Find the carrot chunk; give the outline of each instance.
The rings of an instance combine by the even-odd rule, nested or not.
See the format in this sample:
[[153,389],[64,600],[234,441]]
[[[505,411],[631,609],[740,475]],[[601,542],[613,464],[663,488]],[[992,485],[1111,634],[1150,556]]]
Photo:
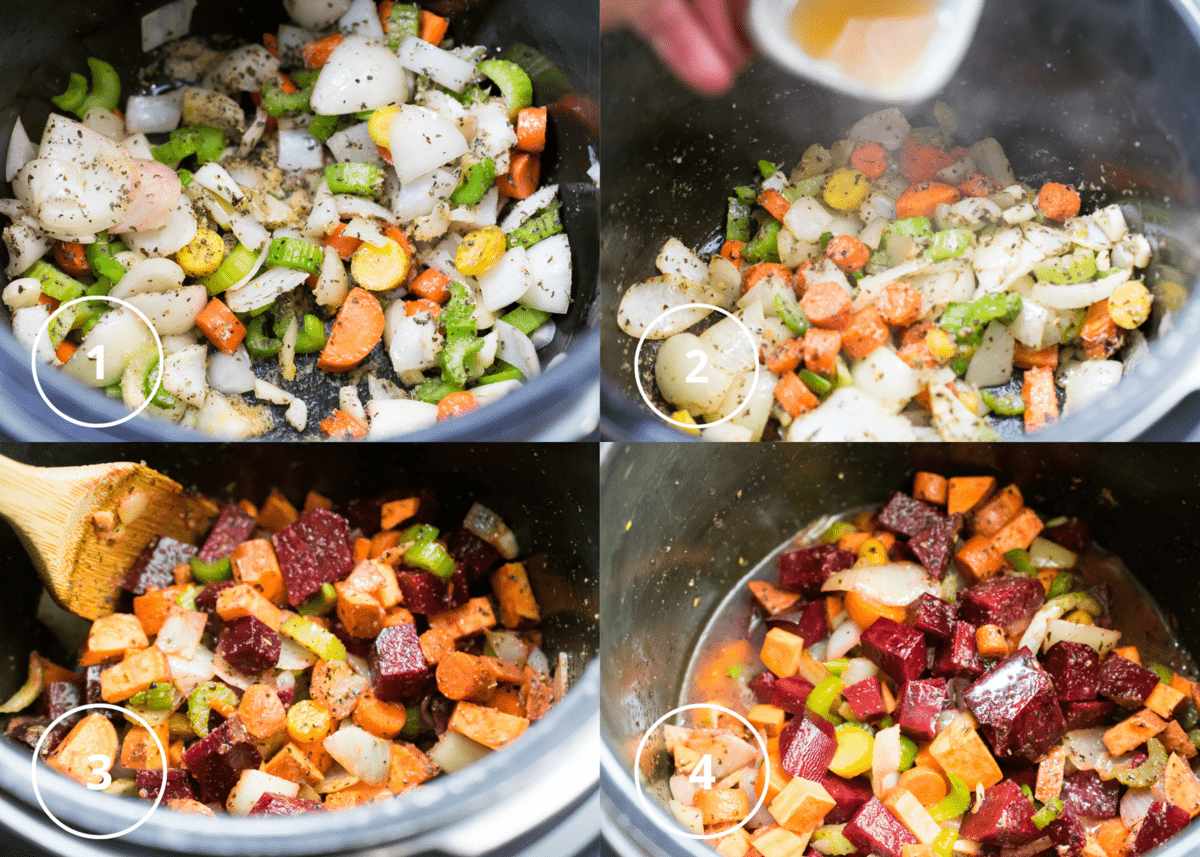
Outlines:
[[834,282],[822,282],[814,284],[807,289],[801,299],[801,307],[807,317],[813,325],[824,328],[841,329],[850,321],[853,303],[843,287]]
[[787,412],[794,417],[798,417],[805,413],[814,409],[820,404],[816,396],[799,378],[794,372],[788,372],[777,382],[774,392],[775,397]]
[[219,350],[227,354],[233,354],[245,337],[246,328],[219,298],[214,297],[195,319],[195,324],[209,341]]
[[318,68],[324,66],[333,52],[341,43],[343,38],[340,33],[335,33],[328,36],[308,42],[302,48],[302,56],[307,68]]
[[378,300],[368,291],[360,287],[353,288],[338,313],[318,362],[318,369],[330,372],[348,372],[364,359],[382,338],[384,327],[383,312]]
[[907,283],[900,281],[895,281],[884,286],[874,302],[875,307],[884,321],[893,326],[904,327],[915,324],[921,317],[922,300],[919,292]]
[[957,188],[938,182],[924,181],[912,185],[902,193],[896,202],[897,218],[902,219],[921,216],[926,217],[933,217],[937,206],[941,204],[952,204],[961,200],[961,194]]
[[1035,432],[1058,420],[1058,405],[1054,382],[1054,370],[1047,367],[1035,367],[1025,371],[1022,392],[1022,397],[1026,404],[1024,419],[1026,432]]
[[855,313],[841,335],[842,349],[852,359],[863,359],[888,341],[890,334],[889,330],[874,306],[868,306]]
[[1063,222],[1069,218],[1077,216],[1080,210],[1081,202],[1079,193],[1073,187],[1053,182],[1048,182],[1041,187],[1036,202],[1037,208],[1043,212],[1048,219],[1058,222]]

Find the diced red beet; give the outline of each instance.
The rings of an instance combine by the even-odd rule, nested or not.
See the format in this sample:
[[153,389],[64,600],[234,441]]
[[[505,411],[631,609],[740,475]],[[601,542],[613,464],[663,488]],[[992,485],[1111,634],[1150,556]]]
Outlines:
[[259,815],[277,816],[296,815],[314,812],[323,812],[327,811],[323,805],[313,801],[281,795],[274,793],[264,793],[248,813],[252,816]]
[[290,605],[294,607],[299,605],[320,589],[321,585],[326,582],[325,575],[309,547],[307,542],[292,524],[275,533],[271,538],[282,574]]
[[1137,708],[1143,705],[1159,682],[1157,675],[1150,670],[1130,660],[1115,654],[1109,654],[1099,669],[1098,692],[1127,708]]
[[307,511],[290,525],[305,541],[323,575],[323,582],[333,583],[347,577],[354,567],[352,547],[348,537],[348,525],[345,518],[329,510],[317,507]]
[[898,491],[890,499],[877,516],[877,521],[880,526],[894,533],[911,539],[923,531],[930,529],[945,518],[935,507]]
[[376,676],[374,691],[377,698],[390,701],[406,699],[419,694],[430,675],[430,668],[420,647],[416,627],[410,624],[402,624],[383,628],[375,640],[371,655],[371,667]]
[[216,650],[230,665],[246,673],[256,674],[275,666],[281,654],[281,635],[255,616],[246,616],[226,622]]
[[880,682],[875,675],[844,688],[843,693],[856,718],[863,721],[869,721],[881,718],[886,714]]
[[[167,774],[167,781],[163,796],[163,802],[174,799],[190,799],[195,800],[196,796],[189,773],[182,769],[168,769]],[[139,770],[135,772],[135,781],[139,797],[154,801],[162,788],[162,769],[153,770]]]
[[[25,745],[32,749],[36,747],[51,719],[43,715],[34,716],[17,716],[11,717],[4,734],[8,737]],[[43,742],[41,754],[44,759],[52,751],[46,747],[47,742]]]
[[195,597],[196,610],[211,613],[215,613],[217,600],[220,592],[227,588],[237,585],[236,581],[228,580],[206,584]]
[[145,594],[150,588],[164,589],[175,584],[173,570],[177,565],[186,563],[198,553],[196,546],[181,542],[166,536],[155,536],[134,562],[121,584],[122,588],[137,595]]
[[927,649],[923,632],[887,617],[881,617],[863,631],[860,640],[864,656],[873,662],[897,683],[919,678],[927,666]]
[[805,710],[805,703],[814,686],[800,676],[782,677],[773,682],[771,704],[795,715],[802,715]]
[[987,624],[998,625],[1008,633],[1020,630],[1045,602],[1045,590],[1038,579],[1023,577],[997,577],[975,585],[960,593],[957,612],[958,618],[979,627]]
[[1096,699],[1099,680],[1100,661],[1098,653],[1089,645],[1067,641],[1061,641],[1054,644],[1043,657],[1043,666],[1053,679],[1056,691],[1060,700],[1069,701],[1082,701]]
[[843,824],[850,821],[859,808],[874,796],[869,782],[861,777],[846,779],[827,772],[820,782],[837,805],[827,813],[824,820],[825,824]]
[[922,593],[921,597],[909,608],[910,625],[940,640],[946,640],[951,637],[953,624],[955,620],[955,606],[929,593]]
[[1180,807],[1160,801],[1155,801],[1151,805],[1139,829],[1132,847],[1129,851],[1129,857],[1138,857],[1173,838],[1187,826],[1190,820],[1190,814]]
[[[88,666],[85,672],[85,703],[101,703],[105,701],[102,696],[100,674],[107,666]],[[95,709],[96,713],[101,713],[115,725],[119,725],[125,721],[123,715],[110,709]]]
[[1085,701],[1062,701],[1061,705],[1068,732],[1078,729],[1091,728],[1107,724],[1116,708],[1116,704],[1108,700],[1089,700]]
[[947,681],[941,678],[914,680],[906,682],[899,689],[895,718],[902,731],[922,741],[931,741],[936,733],[936,722],[943,708],[947,698]]
[[1060,796],[1065,808],[1069,808],[1078,816],[1104,820],[1118,816],[1121,785],[1116,779],[1104,781],[1095,770],[1090,771],[1075,771],[1065,776]]
[[977,648],[976,627],[967,621],[956,621],[953,625],[950,639],[940,650],[932,668],[932,673],[936,676],[949,678],[958,677],[977,677],[983,674],[985,667]]
[[444,609],[451,609],[461,606],[470,600],[469,581],[465,569],[457,565],[448,583],[444,600]]
[[451,533],[448,538],[447,549],[458,565],[463,567],[469,580],[476,580],[487,574],[500,563],[502,557],[495,548],[468,530],[460,529]]
[[1080,857],[1087,842],[1087,835],[1083,824],[1077,815],[1070,809],[1065,806],[1059,816],[1044,830],[1050,837],[1055,846],[1057,857]]
[[257,768],[263,760],[252,738],[236,717],[227,721],[187,749],[183,755],[183,766],[194,778],[198,787],[198,799],[205,803],[224,803],[243,770]]
[[764,704],[772,704],[773,696],[773,687],[777,680],[776,676],[768,670],[764,670],[753,678],[748,682],[748,687],[754,694],[759,703]]
[[1089,526],[1079,518],[1072,517],[1062,524],[1052,527],[1046,526],[1040,535],[1045,538],[1071,550],[1078,554],[1086,554],[1090,548],[1092,541]]
[[[70,682],[50,682],[43,690],[42,699],[45,703],[45,711],[51,721],[77,708],[82,704],[83,693],[80,687]],[[43,746],[45,752],[53,751],[78,721],[85,717],[85,712],[79,712],[66,717],[48,734]]]
[[819,545],[810,547],[787,550],[779,558],[779,585],[783,588],[800,593],[808,598],[818,594],[822,585],[833,573],[849,569],[856,560],[855,554],[832,545]]
[[997,845],[1003,847],[1018,847],[1041,837],[1044,833],[1033,823],[1033,816],[1036,811],[1032,800],[1023,793],[1017,783],[1007,779],[994,786],[986,789],[984,798],[977,811],[969,812],[962,821],[960,837],[981,843]]
[[781,628],[804,640],[805,646],[809,646],[825,638],[829,634],[825,603],[818,600],[783,612],[767,618],[765,623],[768,629]]
[[1025,646],[1002,661],[969,686],[963,695],[964,702],[975,716],[998,758],[1020,757],[1032,762],[1037,760],[1065,734],[1066,726],[1051,679]]
[[230,556],[236,547],[249,538],[256,525],[256,520],[236,504],[228,504],[221,512],[213,529],[208,536],[199,552],[199,558],[207,563]]
[[402,571],[397,574],[397,581],[403,596],[403,605],[414,614],[429,615],[445,611],[446,583],[436,576],[428,572]]
[[885,857],[902,857],[903,845],[908,844],[919,844],[918,838],[877,798],[873,796],[862,805],[846,825],[843,831],[844,836],[863,854],[876,854]]
[[907,543],[907,547],[922,565],[939,580],[944,576],[954,551],[956,540],[963,524],[963,515],[956,513],[948,517],[937,519],[929,526],[916,533]]
[[791,775],[818,782],[826,771],[835,754],[837,745],[833,725],[822,717],[806,712],[795,717],[785,725],[780,734],[780,755],[782,767]]

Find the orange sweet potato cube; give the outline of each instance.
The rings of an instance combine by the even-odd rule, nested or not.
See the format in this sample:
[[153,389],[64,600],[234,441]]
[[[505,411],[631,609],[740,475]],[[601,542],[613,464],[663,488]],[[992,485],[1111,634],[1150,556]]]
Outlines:
[[119,663],[102,671],[100,675],[102,700],[109,703],[121,702],[150,687],[152,683],[170,681],[170,669],[166,654],[155,646],[141,651],[127,657]]
[[265,539],[255,539],[241,543],[230,556],[234,581],[252,586],[274,605],[283,606],[286,602],[286,592],[280,567],[271,542]]
[[273,604],[256,589],[248,584],[239,584],[222,590],[217,597],[216,613],[226,621],[247,616],[254,616],[277,632],[282,622],[280,609]]

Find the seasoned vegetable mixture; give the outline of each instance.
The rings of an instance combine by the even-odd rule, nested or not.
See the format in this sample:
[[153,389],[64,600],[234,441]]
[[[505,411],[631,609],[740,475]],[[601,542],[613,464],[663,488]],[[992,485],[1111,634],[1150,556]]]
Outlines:
[[[540,647],[539,612],[514,534],[495,513],[476,502],[456,530],[439,532],[434,493],[393,494],[350,504],[341,515],[319,494],[309,493],[302,514],[274,490],[259,509],[246,500],[226,507],[201,547],[159,536],[137,559],[122,584],[132,598],[127,610],[94,621],[74,672],[32,653],[28,682],[0,711],[14,714],[6,734],[34,748],[40,738],[45,763],[82,783],[95,782],[95,754],[112,760],[110,793],[154,799],[160,790],[166,751],[166,807],[199,814],[281,815],[349,808],[398,795],[443,772],[455,772],[516,739],[565,695],[569,670],[565,653],[552,665]],[[90,702],[115,703],[141,716],[155,732],[113,712],[74,713],[45,734],[56,717]]]
[[[75,72],[35,145],[16,121],[6,170],[16,198],[0,201],[10,281],[2,293],[18,339],[29,348],[59,305],[83,297],[120,298],[145,314],[163,342],[163,364],[147,327],[130,308],[100,300],[71,305],[57,315],[37,344],[37,359],[113,396],[156,417],[224,437],[247,437],[287,424],[302,434],[317,422],[326,437],[345,439],[402,434],[466,413],[509,393],[541,372],[538,354],[556,335],[552,315],[568,312],[572,285],[570,245],[561,220],[557,184],[538,189],[548,129],[548,109],[534,106],[531,76],[516,62],[488,57],[485,46],[453,46],[446,19],[405,3],[335,0],[286,4],[294,19],[259,43],[219,52],[193,42],[172,42],[156,51],[136,93],[122,103],[118,73],[102,59],[89,58],[91,80]],[[310,415],[299,386],[312,371],[344,377],[337,409]]]
[[[1122,641],[1113,623],[1109,588],[1080,574],[1094,558],[1086,523],[1071,517],[1042,522],[1014,484],[1000,488],[993,477],[950,478],[919,471],[911,494],[895,493],[881,509],[834,523],[812,544],[792,545],[779,555],[777,584],[755,579],[747,583],[765,618],[760,670],[745,664],[746,641],[725,642],[695,679],[696,698],[739,707],[768,744],[770,779],[755,738],[730,718],[707,709],[704,723],[665,727],[666,745],[674,760],[670,806],[676,818],[693,833],[728,833],[714,842],[725,857],[802,857],[807,854],[947,857],[980,853],[1032,857],[1138,857],[1179,833],[1200,811],[1200,784],[1196,777],[1200,685]],[[747,818],[765,791],[766,801],[742,829],[730,829]],[[735,700],[725,691],[736,678]]]
[[[1151,241],[1128,224],[1124,209],[1114,204],[1083,214],[1078,190],[1053,181],[1036,188],[1018,182],[1000,145],[991,137],[966,148],[953,146],[957,122],[949,107],[937,105],[938,126],[914,128],[894,107],[865,117],[829,149],[813,144],[791,172],[761,161],[762,184],[738,188],[728,202],[727,241],[708,262],[672,237],[656,259],[661,276],[631,287],[621,301],[618,321],[627,334],[662,341],[653,362],[658,391],[676,410],[670,418],[709,440],[997,440],[1002,418],[1019,416],[1024,432],[1035,432],[1083,406],[1118,384],[1130,356],[1146,349],[1141,327],[1150,319],[1153,298],[1141,278],[1152,257]],[[689,304],[707,304],[735,312],[754,342],[732,318],[688,332],[712,312],[703,308],[680,310],[650,329],[660,313]],[[704,427],[738,411],[729,423]]]

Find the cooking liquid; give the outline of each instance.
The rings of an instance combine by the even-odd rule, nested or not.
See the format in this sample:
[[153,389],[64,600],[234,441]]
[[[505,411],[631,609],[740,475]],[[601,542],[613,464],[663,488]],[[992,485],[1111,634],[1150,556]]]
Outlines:
[[937,0],[799,0],[792,11],[791,26],[793,38],[804,51],[814,58],[828,60],[840,66],[845,73],[870,85],[880,86],[894,81],[912,68],[925,49],[936,27]]

